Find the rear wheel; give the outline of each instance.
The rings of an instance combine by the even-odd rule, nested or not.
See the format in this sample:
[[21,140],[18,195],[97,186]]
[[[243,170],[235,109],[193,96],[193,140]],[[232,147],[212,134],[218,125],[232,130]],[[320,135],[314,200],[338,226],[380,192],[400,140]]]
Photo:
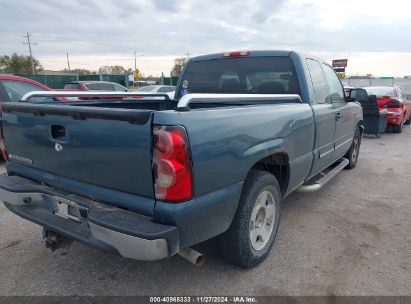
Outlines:
[[355,132],[352,144],[350,148],[345,156],[349,161],[349,163],[346,167],[347,169],[351,169],[355,168],[356,165],[358,160],[359,153],[361,142],[361,135],[360,130],[357,126],[357,128]]
[[406,125],[410,125],[411,123],[411,114],[408,119],[403,123]]
[[280,216],[281,194],[277,180],[273,175],[267,172],[254,170],[250,173],[244,184],[243,190],[237,211],[230,228],[218,238],[218,247],[221,254],[227,261],[236,265],[246,268],[252,267],[260,263],[265,259],[273,245],[277,233]]

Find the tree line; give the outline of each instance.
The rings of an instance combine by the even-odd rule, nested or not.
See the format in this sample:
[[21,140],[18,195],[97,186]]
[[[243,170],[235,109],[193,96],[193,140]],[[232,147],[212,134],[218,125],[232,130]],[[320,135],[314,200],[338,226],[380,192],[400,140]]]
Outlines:
[[[43,66],[38,59],[30,57],[32,56],[21,55],[15,53],[11,55],[6,55],[0,56],[0,72],[6,73],[21,74],[32,74],[32,59],[35,73],[38,73],[45,70]],[[95,71],[86,69],[74,69],[70,70],[66,68],[60,71],[67,73],[77,73],[82,75],[99,74],[97,73],[115,75],[124,74],[125,71],[127,71],[131,74],[135,73],[132,68],[126,69],[123,66],[117,65],[112,66],[106,65],[99,67],[99,71]],[[183,67],[187,60],[186,56],[174,59],[174,65],[170,73],[173,76],[179,76]]]

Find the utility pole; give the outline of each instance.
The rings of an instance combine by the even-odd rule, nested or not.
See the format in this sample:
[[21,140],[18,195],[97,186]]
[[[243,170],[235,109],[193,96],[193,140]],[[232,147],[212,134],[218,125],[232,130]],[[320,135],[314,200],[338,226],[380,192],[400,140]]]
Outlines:
[[136,51],[134,51],[134,70],[135,72],[137,68],[136,63]]
[[71,69],[70,68],[69,55],[67,51],[66,56],[67,54],[67,59],[68,69],[70,72]]
[[37,43],[30,42],[30,36],[31,36],[27,31],[27,35],[23,36],[23,37],[27,38],[27,43],[25,42],[23,42],[23,44],[27,44],[28,45],[31,59],[32,71],[33,74],[35,74],[34,62],[33,59],[31,47],[32,43],[33,45],[37,45]]
[[190,55],[193,55],[187,51],[186,55],[187,61],[190,57]]

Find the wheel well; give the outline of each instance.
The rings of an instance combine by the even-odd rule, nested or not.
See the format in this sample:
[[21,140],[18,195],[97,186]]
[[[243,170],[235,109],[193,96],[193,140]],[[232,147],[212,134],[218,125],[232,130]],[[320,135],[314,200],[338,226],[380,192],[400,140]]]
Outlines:
[[281,152],[269,156],[259,161],[251,168],[249,172],[256,170],[265,171],[273,174],[276,178],[279,184],[282,195],[284,195],[287,189],[289,180],[289,159],[286,153]]

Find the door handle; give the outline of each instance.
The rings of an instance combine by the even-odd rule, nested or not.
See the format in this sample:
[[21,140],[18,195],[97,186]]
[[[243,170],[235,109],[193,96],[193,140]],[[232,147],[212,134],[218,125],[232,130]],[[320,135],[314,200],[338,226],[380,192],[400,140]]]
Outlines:
[[342,116],[340,112],[337,112],[335,118],[337,121],[341,119]]
[[67,140],[67,131],[65,126],[61,125],[54,124],[50,126],[50,134],[52,139],[56,141],[63,141]]

